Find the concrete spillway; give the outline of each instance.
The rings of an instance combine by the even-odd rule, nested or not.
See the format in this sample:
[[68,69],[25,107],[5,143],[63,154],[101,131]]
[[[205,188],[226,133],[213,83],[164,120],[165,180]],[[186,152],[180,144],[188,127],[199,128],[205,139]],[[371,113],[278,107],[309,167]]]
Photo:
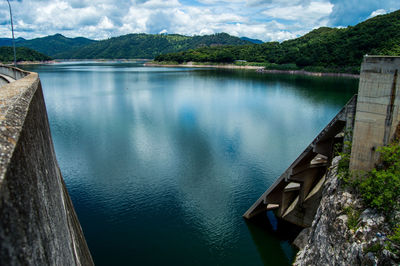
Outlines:
[[342,109],[303,152],[275,182],[246,212],[243,216],[248,219],[266,211],[275,210],[278,217],[297,225],[305,227],[310,226],[320,201],[323,184],[325,180],[324,176],[331,161],[333,156],[334,145],[339,142],[343,142],[345,128],[352,128],[353,126],[356,103],[356,96],[354,96]]
[[365,56],[361,68],[358,96],[354,96],[346,105],[305,150],[277,180],[246,212],[243,216],[248,219],[270,210],[274,210],[277,216],[289,222],[305,227],[310,227],[320,202],[321,194],[324,185],[326,169],[331,163],[334,151],[334,144],[342,142],[345,138],[344,133],[345,127],[349,132],[353,132],[352,141],[352,147],[350,163],[350,169],[367,171],[372,169],[379,160],[379,155],[376,151],[379,146],[386,145],[392,141],[394,137],[400,138],[400,57],[380,56]]
[[55,155],[40,80],[37,74],[23,71],[15,68],[0,66],[0,73],[15,80],[0,87],[0,218],[0,265],[94,265],[81,228],[65,185]]

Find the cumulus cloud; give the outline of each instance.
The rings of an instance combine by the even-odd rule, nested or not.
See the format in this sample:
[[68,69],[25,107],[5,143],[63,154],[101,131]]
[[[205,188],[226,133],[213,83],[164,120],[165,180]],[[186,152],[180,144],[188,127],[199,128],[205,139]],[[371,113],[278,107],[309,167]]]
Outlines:
[[373,11],[368,18],[371,18],[376,16],[381,15],[388,13],[385,9],[380,9]]
[[332,11],[333,5],[329,2],[312,2],[307,5],[297,5],[281,7],[282,6],[274,7],[264,11],[263,14],[274,18],[278,18],[286,20],[293,20],[300,21],[305,20],[313,23],[314,21],[326,18]]
[[[175,33],[189,35],[201,35],[222,32],[226,32],[233,35],[260,39],[264,41],[281,41],[299,36],[315,28],[322,26],[343,26],[352,25],[369,17],[388,12],[400,7],[398,0],[388,0],[384,3],[373,0],[344,0],[196,0],[123,0],[119,1],[111,0],[25,0],[11,2],[13,9],[16,33],[16,37],[33,38],[58,33],[71,37],[82,36],[95,39],[101,39],[131,33]],[[6,1],[0,1],[0,37],[10,37],[10,32],[8,8]]]

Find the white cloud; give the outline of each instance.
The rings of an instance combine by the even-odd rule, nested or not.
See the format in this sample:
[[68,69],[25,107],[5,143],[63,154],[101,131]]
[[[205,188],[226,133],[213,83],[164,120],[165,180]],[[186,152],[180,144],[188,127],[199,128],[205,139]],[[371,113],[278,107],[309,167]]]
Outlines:
[[368,18],[371,18],[376,16],[381,15],[388,13],[385,9],[378,9],[374,11],[373,11]]
[[328,16],[329,16],[332,11],[333,5],[329,2],[311,2],[310,4],[303,6],[304,5],[299,5],[280,7],[282,6],[272,8],[264,11],[262,13],[270,17],[274,18],[278,18],[286,20],[305,21],[312,23]]

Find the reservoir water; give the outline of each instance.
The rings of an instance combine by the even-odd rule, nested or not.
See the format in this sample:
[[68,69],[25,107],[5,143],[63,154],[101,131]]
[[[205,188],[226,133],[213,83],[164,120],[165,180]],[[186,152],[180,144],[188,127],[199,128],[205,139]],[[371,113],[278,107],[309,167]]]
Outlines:
[[245,221],[241,216],[251,205],[279,176],[334,116],[356,91],[359,81],[351,79],[258,74],[253,71],[177,68],[160,68],[144,67],[138,63],[111,63],[76,62],[48,65],[25,66],[27,70],[38,72],[42,82],[57,158],[96,265],[289,265],[295,254],[288,240],[274,233],[274,219],[271,227]]

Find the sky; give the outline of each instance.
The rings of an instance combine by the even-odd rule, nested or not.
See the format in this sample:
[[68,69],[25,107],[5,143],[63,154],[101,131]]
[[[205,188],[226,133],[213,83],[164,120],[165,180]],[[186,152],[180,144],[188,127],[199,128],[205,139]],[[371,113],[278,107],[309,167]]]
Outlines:
[[[298,37],[314,29],[322,26],[337,27],[345,27],[349,25],[354,25],[371,17],[400,9],[400,0],[394,0],[10,0],[13,13],[15,36],[30,39],[60,33],[68,37],[76,37],[80,36],[99,40],[131,33],[175,33],[193,36],[225,32],[235,36],[259,39],[263,41],[282,41]],[[7,0],[0,0],[0,38],[11,37],[10,28],[10,18]]]

